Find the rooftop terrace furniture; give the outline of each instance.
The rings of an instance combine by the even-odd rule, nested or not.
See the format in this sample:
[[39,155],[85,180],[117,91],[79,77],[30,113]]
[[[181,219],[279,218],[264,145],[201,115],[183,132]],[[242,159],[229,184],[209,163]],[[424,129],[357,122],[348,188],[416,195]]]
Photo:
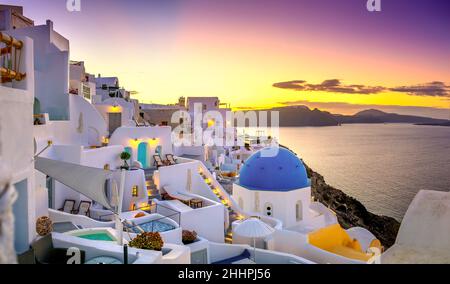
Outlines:
[[203,200],[199,199],[194,199],[190,200],[190,206],[194,209],[198,209],[203,207]]
[[[31,246],[34,252],[36,264],[67,264],[68,260],[73,256],[67,256],[67,249],[58,248],[54,248],[52,237],[51,235],[48,235],[34,242]],[[83,251],[81,251],[81,264],[85,263],[85,257],[86,253]]]
[[90,209],[92,205],[92,202],[88,201],[81,201],[77,210],[72,213],[74,214],[86,216],[90,217]]
[[167,153],[166,158],[170,165],[176,165],[177,163],[177,162],[173,155],[172,154],[168,154]]
[[65,200],[64,203],[63,208],[59,209],[59,211],[62,211],[66,213],[72,214],[75,209],[76,200]]
[[244,250],[244,252],[240,255],[227,259],[212,263],[213,264],[219,265],[234,264],[241,262],[243,263],[246,260],[250,260],[251,255],[249,251],[248,250]]
[[163,160],[160,155],[154,155],[153,157],[155,161],[154,164],[157,168],[159,168],[165,166],[165,164]]

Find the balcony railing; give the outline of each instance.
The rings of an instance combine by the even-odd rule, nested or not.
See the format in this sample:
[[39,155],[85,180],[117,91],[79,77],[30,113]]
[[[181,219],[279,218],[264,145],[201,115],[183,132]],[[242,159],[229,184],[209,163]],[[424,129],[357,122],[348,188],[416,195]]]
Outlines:
[[22,50],[24,46],[23,42],[12,37],[4,33],[0,32],[0,41],[4,46],[0,48],[0,74],[2,83],[12,82],[13,80],[17,81],[21,81],[25,78],[26,74],[20,72],[20,68],[22,56]]

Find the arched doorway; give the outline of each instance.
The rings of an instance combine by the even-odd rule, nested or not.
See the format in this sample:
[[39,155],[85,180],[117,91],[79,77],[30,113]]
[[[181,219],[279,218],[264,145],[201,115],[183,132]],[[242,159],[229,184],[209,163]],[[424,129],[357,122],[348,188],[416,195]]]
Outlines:
[[144,142],[142,143],[140,143],[138,147],[138,160],[142,165],[144,169],[147,169],[149,167],[148,164],[147,152],[148,150],[148,143]]

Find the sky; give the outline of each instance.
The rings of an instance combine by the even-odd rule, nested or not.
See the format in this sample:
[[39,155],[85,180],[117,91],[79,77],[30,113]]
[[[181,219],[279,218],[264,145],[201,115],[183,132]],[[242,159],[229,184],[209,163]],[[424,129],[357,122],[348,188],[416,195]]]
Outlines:
[[40,25],[50,18],[54,23],[55,30],[71,41],[71,60],[83,60],[89,73],[119,77],[122,86],[137,93],[134,97],[145,103],[175,103],[180,96],[216,96],[236,109],[246,109],[296,105],[315,107],[335,113],[351,114],[363,109],[376,108],[400,113],[423,115],[450,119],[450,0],[381,0],[382,12],[369,12],[366,8],[367,0],[126,0],[81,0],[81,12],[69,12],[66,8],[66,0],[14,0],[1,3],[24,6],[24,14]]

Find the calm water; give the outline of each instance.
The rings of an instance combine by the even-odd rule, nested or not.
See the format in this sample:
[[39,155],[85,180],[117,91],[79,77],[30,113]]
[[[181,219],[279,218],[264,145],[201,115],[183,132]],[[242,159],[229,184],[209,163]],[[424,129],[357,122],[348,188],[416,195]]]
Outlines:
[[340,127],[308,128],[280,128],[280,143],[292,149],[311,167],[325,177],[327,183],[340,189],[359,200],[372,212],[389,216],[401,220],[414,196],[418,191],[423,189],[427,190],[450,191],[450,127],[417,126],[404,124],[370,125],[345,125]]

